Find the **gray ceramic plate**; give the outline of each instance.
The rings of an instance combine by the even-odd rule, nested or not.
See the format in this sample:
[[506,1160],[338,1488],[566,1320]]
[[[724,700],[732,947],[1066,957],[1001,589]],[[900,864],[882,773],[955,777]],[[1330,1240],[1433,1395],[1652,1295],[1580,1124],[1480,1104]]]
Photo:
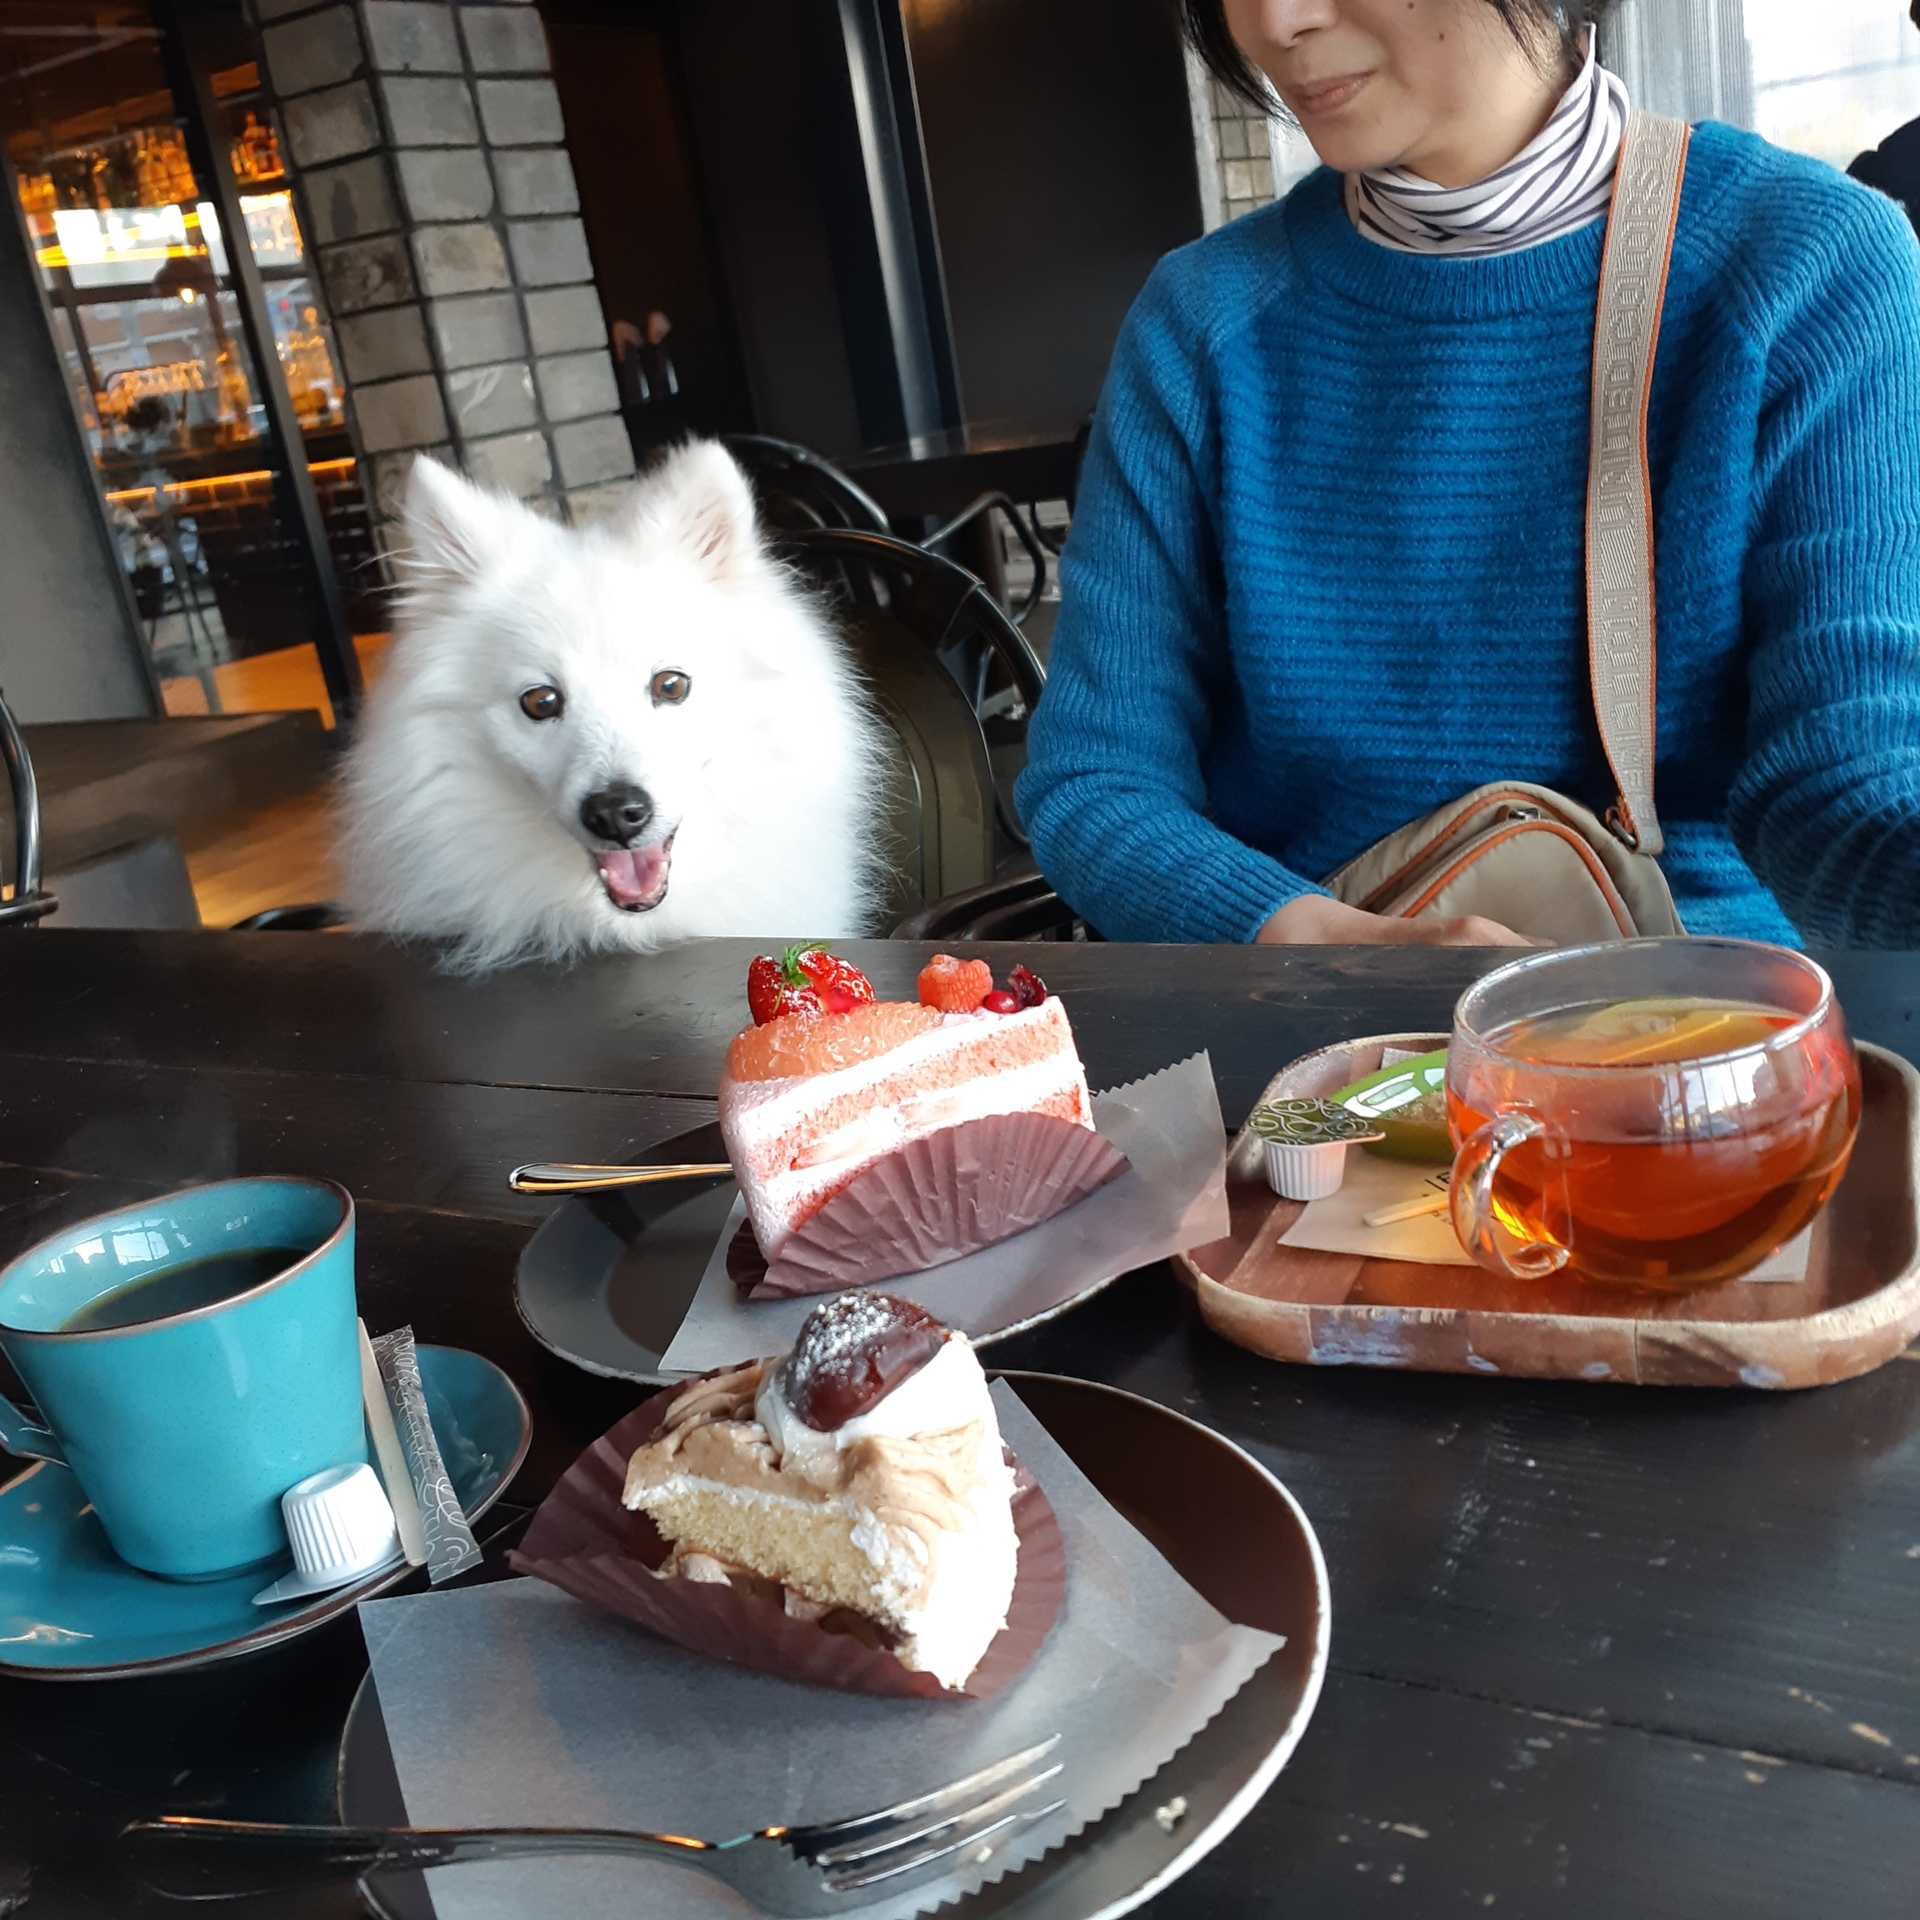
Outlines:
[[[1214,1606],[1237,1621],[1287,1635],[1287,1643],[1210,1724],[1131,1799],[1073,1842],[964,1902],[964,1913],[1018,1920],[1106,1920],[1134,1909],[1191,1868],[1242,1821],[1294,1752],[1317,1702],[1329,1653],[1330,1597],[1324,1561],[1309,1522],[1286,1489],[1247,1453],[1204,1426],[1151,1402],[1111,1388],[1049,1375],[1010,1373],[1004,1377],[1100,1490]],[[364,1681],[349,1713],[337,1767],[338,1816],[345,1825],[404,1825],[404,1804],[372,1685]],[[361,1882],[368,1904],[387,1920],[433,1920],[434,1908],[421,1874],[395,1874]],[[1185,1814],[1164,1826],[1159,1815],[1180,1797]]]
[[[560,1357],[592,1373],[649,1384],[670,1383],[658,1366],[688,1310],[739,1190],[730,1176],[637,1187],[564,1200],[527,1241],[516,1267],[515,1300],[521,1318],[539,1342]],[[717,1124],[709,1124],[651,1148],[636,1164],[715,1163],[728,1158]],[[1037,1315],[972,1336],[980,1348],[1057,1317],[1112,1283],[1103,1278]]]

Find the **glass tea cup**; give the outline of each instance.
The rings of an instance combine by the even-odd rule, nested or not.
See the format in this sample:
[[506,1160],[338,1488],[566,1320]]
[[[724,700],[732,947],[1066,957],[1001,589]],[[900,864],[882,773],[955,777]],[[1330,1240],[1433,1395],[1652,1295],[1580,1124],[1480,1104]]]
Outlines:
[[1541,1278],[1562,1270],[1594,1284],[1680,1294],[1748,1273],[1808,1226],[1841,1181],[1857,1130],[1861,1099],[1859,1066],[1827,974],[1804,955],[1754,943],[1714,939],[1650,939],[1541,953],[1488,974],[1457,1005],[1447,1071],[1448,1120],[1457,1151],[1450,1190],[1453,1220],[1463,1246],[1481,1266],[1509,1278]]

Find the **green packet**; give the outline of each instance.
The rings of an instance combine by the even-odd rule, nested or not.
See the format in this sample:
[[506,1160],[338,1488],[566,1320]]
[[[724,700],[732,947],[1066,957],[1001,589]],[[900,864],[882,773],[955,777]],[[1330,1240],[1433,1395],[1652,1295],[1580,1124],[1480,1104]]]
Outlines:
[[1369,1149],[1386,1158],[1426,1164],[1446,1164],[1453,1160],[1454,1150],[1448,1126],[1445,1099],[1447,1053],[1442,1049],[1373,1073],[1337,1091],[1331,1100],[1378,1129],[1379,1138]]

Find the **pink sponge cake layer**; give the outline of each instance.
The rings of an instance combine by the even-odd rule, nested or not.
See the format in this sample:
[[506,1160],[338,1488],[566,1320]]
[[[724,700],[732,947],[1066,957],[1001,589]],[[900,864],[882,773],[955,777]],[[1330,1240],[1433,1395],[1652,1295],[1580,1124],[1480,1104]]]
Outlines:
[[718,1117],[762,1253],[771,1261],[791,1234],[870,1165],[913,1140],[988,1115],[1033,1112],[1093,1127],[1089,1090],[1066,1014],[1057,998],[1020,1012],[951,1014],[878,1057],[841,1069],[774,1079],[738,1080],[723,1074]]

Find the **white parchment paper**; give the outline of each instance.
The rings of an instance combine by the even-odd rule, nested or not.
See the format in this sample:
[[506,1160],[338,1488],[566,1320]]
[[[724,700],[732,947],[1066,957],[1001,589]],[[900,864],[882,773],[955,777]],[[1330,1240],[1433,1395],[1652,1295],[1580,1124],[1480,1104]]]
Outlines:
[[[1365,1215],[1408,1201],[1447,1193],[1451,1169],[1398,1162],[1356,1149],[1348,1153],[1343,1184],[1334,1195],[1310,1203],[1278,1240],[1284,1246],[1430,1264],[1470,1266],[1474,1263],[1460,1244],[1448,1214],[1440,1213],[1374,1227],[1367,1226]],[[1797,1283],[1806,1279],[1812,1229],[1807,1230],[1741,1279],[1748,1284]]]
[[[1209,1058],[1204,1052],[1127,1086],[1093,1096],[1096,1128],[1130,1160],[1129,1170],[1061,1214],[1002,1243],[933,1270],[884,1282],[885,1291],[920,1304],[946,1324],[978,1338],[1024,1323],[1133,1268],[1224,1237],[1230,1229],[1225,1186],[1225,1132]],[[686,1317],[661,1360],[666,1377],[697,1373],[786,1350],[821,1296],[758,1302],[744,1300],[726,1271],[726,1252],[746,1211],[741,1201],[729,1216]]]
[[[931,1789],[1058,1732],[1064,1773],[1048,1788],[1068,1805],[1012,1842],[992,1863],[851,1910],[866,1920],[909,1920],[1041,1856],[1117,1806],[1208,1724],[1285,1641],[1223,1618],[1096,1491],[1003,1382],[994,1387],[1004,1437],[1053,1502],[1066,1543],[1069,1577],[1064,1610],[1031,1668],[990,1700],[919,1701],[841,1694],[742,1671],[686,1652],[532,1579],[363,1603],[359,1612],[400,1782],[413,1824],[626,1827],[720,1838],[766,1826],[842,1819]],[[726,1887],[697,1873],[646,1860],[579,1858],[447,1867],[427,1875],[440,1920],[522,1920],[533,1914],[584,1920],[741,1920],[748,1907]]]

